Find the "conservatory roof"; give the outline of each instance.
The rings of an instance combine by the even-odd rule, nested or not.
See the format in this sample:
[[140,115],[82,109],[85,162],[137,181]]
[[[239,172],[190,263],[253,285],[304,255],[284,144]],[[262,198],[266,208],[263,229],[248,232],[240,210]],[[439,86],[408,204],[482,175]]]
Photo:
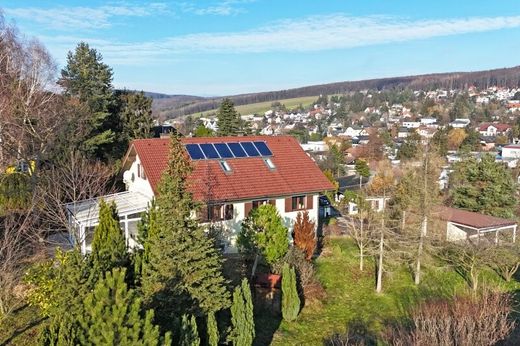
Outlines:
[[119,216],[122,216],[136,213],[140,213],[146,210],[150,201],[148,197],[138,192],[128,191],[122,192],[91,199],[85,200],[79,202],[66,204],[66,208],[76,223],[82,223],[91,220],[97,220],[99,215],[99,204],[102,198],[107,203],[115,202]]

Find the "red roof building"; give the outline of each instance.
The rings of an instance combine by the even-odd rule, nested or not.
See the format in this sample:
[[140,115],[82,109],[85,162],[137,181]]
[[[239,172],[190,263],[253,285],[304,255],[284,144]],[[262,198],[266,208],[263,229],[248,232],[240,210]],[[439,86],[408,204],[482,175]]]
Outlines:
[[506,219],[478,213],[455,208],[441,206],[435,209],[434,214],[437,218],[447,223],[446,232],[446,239],[450,241],[454,241],[474,238],[480,240],[481,236],[489,238],[491,234],[491,240],[498,243],[500,239],[501,234],[508,237],[510,241],[516,242],[516,234],[517,224],[515,220]]
[[[296,139],[290,136],[243,136],[234,137],[181,138],[194,169],[188,178],[188,186],[195,199],[204,205],[197,217],[201,223],[218,222],[229,235],[222,245],[226,252],[236,252],[235,239],[243,221],[252,209],[263,204],[272,204],[276,207],[290,233],[298,212],[307,211],[311,219],[318,220],[319,214],[319,193],[335,189],[311,158],[304,151]],[[131,144],[123,163],[123,179],[129,192],[145,195],[150,199],[157,193],[157,186],[167,166],[170,140],[160,138],[135,140]]]
[[[213,201],[233,201],[273,197],[288,196],[299,194],[320,193],[334,188],[315,163],[303,150],[295,138],[288,136],[245,136],[243,137],[223,137],[185,138],[181,139],[183,144],[224,143],[261,141],[266,143],[273,154],[268,157],[273,165],[270,168],[264,157],[249,157],[224,159],[192,160],[194,169],[190,177],[190,186],[195,199],[202,201],[207,199],[207,194],[211,193]],[[165,138],[161,139],[142,139],[133,141],[126,156],[124,166],[128,168],[130,163],[138,156],[146,177],[155,194],[161,175],[167,165],[169,146],[169,139]],[[226,162],[231,170],[226,172],[221,165],[222,160]],[[207,191],[211,186],[212,192]]]

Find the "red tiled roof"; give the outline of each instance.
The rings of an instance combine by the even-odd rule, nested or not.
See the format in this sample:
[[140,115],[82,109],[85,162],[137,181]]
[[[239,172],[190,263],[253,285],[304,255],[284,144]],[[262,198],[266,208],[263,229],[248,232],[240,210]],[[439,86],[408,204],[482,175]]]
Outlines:
[[478,229],[485,229],[498,227],[511,226],[516,225],[516,221],[482,214],[449,207],[438,207],[435,212],[435,213],[440,219],[471,227]]
[[[212,143],[254,141],[265,141],[274,155],[270,157],[276,168],[270,171],[262,158],[247,158],[225,159],[231,167],[233,173],[225,173],[221,167],[218,160],[196,160],[192,161],[194,169],[190,177],[191,182],[190,186],[195,199],[219,201],[242,200],[319,192],[329,190],[334,188],[315,163],[303,150],[297,141],[291,136],[246,136],[242,137],[217,137],[195,138],[182,138],[181,143]],[[160,139],[143,139],[133,141],[129,150],[129,154],[133,148],[139,157],[152,188],[155,193],[162,173],[166,167],[169,149],[169,138]]]
[[503,132],[511,128],[512,128],[512,126],[508,124],[496,123],[482,123],[479,127],[479,131],[485,131],[489,128],[488,127],[492,125],[493,126],[499,131]]

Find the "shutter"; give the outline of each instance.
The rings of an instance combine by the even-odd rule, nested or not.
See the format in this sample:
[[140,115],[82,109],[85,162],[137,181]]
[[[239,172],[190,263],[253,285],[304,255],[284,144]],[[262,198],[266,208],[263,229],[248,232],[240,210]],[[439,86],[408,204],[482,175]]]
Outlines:
[[292,198],[290,197],[286,198],[285,199],[285,212],[291,212],[292,210]]
[[306,209],[313,209],[313,195],[307,195],[306,198],[307,198],[306,205]]
[[268,203],[272,205],[276,206],[276,200],[269,200]]
[[200,221],[200,222],[204,223],[208,221],[208,207],[205,203],[199,210],[199,214],[198,217]]
[[244,205],[244,213],[245,217],[248,217],[250,212],[252,208],[252,202],[246,202]]

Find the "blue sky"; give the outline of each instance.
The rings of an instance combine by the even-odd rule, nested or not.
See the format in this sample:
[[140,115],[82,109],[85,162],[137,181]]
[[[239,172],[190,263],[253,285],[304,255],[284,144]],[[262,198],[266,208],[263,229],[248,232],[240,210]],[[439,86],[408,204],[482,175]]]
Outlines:
[[345,0],[339,1],[285,0],[132,1],[0,0],[0,5],[8,21],[13,21],[25,35],[36,37],[45,44],[60,66],[65,63],[66,55],[79,41],[85,41],[102,54],[105,62],[114,69],[114,86],[173,94],[222,95],[273,90],[339,81],[439,72],[479,70],[520,65],[520,5],[517,0],[449,0],[424,1],[410,0]]

